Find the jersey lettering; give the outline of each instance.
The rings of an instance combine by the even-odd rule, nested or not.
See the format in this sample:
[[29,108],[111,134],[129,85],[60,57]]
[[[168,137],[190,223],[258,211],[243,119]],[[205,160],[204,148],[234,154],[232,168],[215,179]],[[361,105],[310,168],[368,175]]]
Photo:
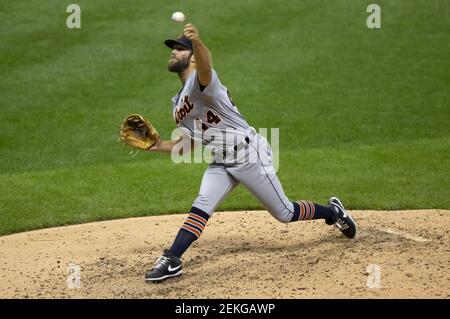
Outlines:
[[215,114],[215,113],[210,110],[207,113],[207,122],[211,124],[216,124],[216,125],[220,123],[221,122],[221,118]]
[[174,112],[175,112],[175,120],[178,125],[191,111],[194,107],[194,104],[189,101],[189,96],[187,95],[185,95],[183,102],[183,106],[180,108],[176,108]]

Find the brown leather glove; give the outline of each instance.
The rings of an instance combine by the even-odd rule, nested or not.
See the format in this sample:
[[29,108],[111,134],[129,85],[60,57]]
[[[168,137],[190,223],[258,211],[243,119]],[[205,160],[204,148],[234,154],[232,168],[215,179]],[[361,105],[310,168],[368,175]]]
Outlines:
[[153,146],[156,142],[159,137],[158,132],[146,118],[138,114],[131,114],[125,118],[121,125],[119,141],[121,141],[130,146],[140,149],[147,150]]

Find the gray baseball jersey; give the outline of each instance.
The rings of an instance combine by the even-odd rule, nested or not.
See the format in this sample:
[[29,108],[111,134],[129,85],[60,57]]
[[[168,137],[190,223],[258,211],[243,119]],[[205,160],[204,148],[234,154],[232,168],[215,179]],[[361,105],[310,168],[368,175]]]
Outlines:
[[232,146],[241,140],[250,129],[248,124],[238,110],[231,99],[228,91],[226,87],[222,85],[215,70],[212,70],[211,82],[202,91],[197,76],[196,70],[189,76],[180,92],[172,98],[173,106],[173,116],[176,123],[180,128],[187,129],[191,137],[195,139],[201,139],[203,145],[211,144],[212,140],[215,146],[224,148]]
[[[232,101],[225,86],[221,84],[216,72],[212,69],[212,80],[202,91],[195,70],[189,77],[181,90],[173,99],[173,117],[178,126],[188,132],[192,139],[201,139],[203,144],[224,150],[232,150],[234,154],[234,160],[230,165],[225,161],[218,162],[215,160],[208,168],[203,177],[199,193],[192,206],[212,215],[217,207],[238,184],[242,183],[262,204],[276,219],[282,222],[290,222],[294,213],[294,206],[284,193],[282,186],[276,174],[272,164],[272,151],[270,145],[264,137],[256,133],[255,129],[249,126]],[[235,146],[245,144],[245,148],[238,150]]]

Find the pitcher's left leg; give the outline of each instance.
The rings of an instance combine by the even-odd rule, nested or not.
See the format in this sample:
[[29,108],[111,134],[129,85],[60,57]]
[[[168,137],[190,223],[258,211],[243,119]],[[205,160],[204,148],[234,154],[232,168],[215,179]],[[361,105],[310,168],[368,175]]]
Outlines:
[[280,222],[287,223],[302,220],[325,219],[328,224],[333,224],[336,218],[333,210],[328,206],[324,206],[316,204],[310,201],[303,200],[298,202],[289,200],[285,193],[272,164],[272,151],[270,146],[266,139],[260,135],[256,135],[249,144],[246,150],[245,162],[244,160],[237,165],[226,167],[227,172],[244,185],[262,204],[271,214],[275,218]]
[[327,219],[333,224],[335,219],[333,210],[328,206],[319,205],[310,201],[303,200],[298,202],[290,200],[285,194],[282,186],[276,174],[265,171],[261,171],[261,163],[248,163],[226,169],[233,177],[244,185],[261,203],[264,207],[274,218],[283,223],[293,222],[302,220]]

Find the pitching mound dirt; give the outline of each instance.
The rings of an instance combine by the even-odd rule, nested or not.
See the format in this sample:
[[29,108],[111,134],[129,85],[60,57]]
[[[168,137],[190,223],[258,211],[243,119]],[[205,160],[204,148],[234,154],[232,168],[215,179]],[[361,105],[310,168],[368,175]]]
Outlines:
[[450,211],[438,210],[418,211],[360,211],[352,213],[359,227],[357,238],[352,240],[345,239],[336,228],[328,226],[322,221],[316,221],[281,224],[264,211],[215,213],[201,237],[184,256],[184,275],[158,284],[149,284],[144,281],[144,272],[158,259],[164,247],[169,247],[185,215],[162,216],[117,220],[41,230],[0,237],[0,298],[450,298]]

